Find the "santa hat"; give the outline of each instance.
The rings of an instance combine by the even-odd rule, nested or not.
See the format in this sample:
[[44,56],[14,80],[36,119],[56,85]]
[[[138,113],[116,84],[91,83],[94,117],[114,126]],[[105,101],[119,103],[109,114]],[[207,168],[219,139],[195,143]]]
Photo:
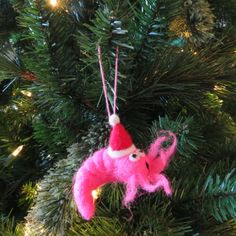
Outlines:
[[109,142],[108,153],[111,158],[119,158],[130,154],[135,151],[136,148],[129,133],[128,132],[120,122],[120,121],[119,117],[115,114],[114,114],[109,117],[109,122],[112,127],[112,129],[110,135]]

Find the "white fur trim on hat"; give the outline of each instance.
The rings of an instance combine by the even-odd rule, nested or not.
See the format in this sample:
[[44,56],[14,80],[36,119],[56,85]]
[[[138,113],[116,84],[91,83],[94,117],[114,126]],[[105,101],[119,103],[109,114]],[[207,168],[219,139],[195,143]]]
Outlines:
[[129,148],[121,150],[118,151],[114,150],[109,146],[107,150],[109,156],[114,159],[121,157],[122,157],[131,153],[135,151],[136,149],[135,145],[131,145]]

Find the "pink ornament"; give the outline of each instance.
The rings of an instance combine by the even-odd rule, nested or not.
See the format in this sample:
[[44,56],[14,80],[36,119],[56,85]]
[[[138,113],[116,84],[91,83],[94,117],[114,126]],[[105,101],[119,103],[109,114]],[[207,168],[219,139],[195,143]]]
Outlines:
[[[147,153],[142,152],[135,147],[129,134],[125,129],[122,124],[116,123],[113,127],[110,136],[109,147],[101,149],[96,152],[85,161],[77,172],[74,178],[73,193],[78,210],[84,219],[89,220],[95,215],[95,203],[91,192],[99,187],[108,183],[124,183],[126,186],[126,192],[122,203],[126,206],[135,199],[137,191],[140,188],[150,193],[162,189],[169,196],[172,192],[170,184],[167,178],[161,173],[167,166],[176,149],[177,141],[175,134],[169,131],[164,131],[169,135],[159,137],[152,143]],[[172,144],[166,149],[162,147],[163,142],[168,141],[172,137]]]
[[[104,72],[102,67],[101,50],[98,46],[98,57],[99,61],[104,93],[109,120],[109,122],[112,127],[108,147],[101,149],[96,152],[85,161],[74,176],[73,190],[73,194],[78,210],[84,219],[89,220],[95,215],[95,202],[92,195],[92,192],[101,186],[110,183],[122,183],[126,185],[126,192],[122,203],[126,206],[135,199],[138,189],[141,188],[146,191],[151,193],[163,188],[166,195],[170,195],[172,192],[170,184],[167,178],[161,173],[167,166],[171,158],[176,151],[177,141],[175,134],[170,131],[162,131],[169,136],[162,136],[157,138],[151,145],[147,153],[142,152],[134,145],[131,137],[127,131],[121,123],[119,118],[116,114],[117,83],[118,77],[118,46],[116,49],[116,55],[114,89],[113,113],[111,116]],[[172,144],[167,148],[162,147],[162,143],[170,139],[168,138],[172,138]]]

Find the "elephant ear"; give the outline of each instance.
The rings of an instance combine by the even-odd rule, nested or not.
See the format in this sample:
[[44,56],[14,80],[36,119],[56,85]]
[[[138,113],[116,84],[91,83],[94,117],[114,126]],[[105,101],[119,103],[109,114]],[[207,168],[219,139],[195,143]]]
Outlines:
[[[150,162],[155,161],[155,162],[159,162],[159,167],[161,166],[162,171],[168,164],[172,156],[175,154],[177,146],[177,139],[175,134],[170,131],[162,131],[159,133],[165,133],[165,136],[160,136],[151,144],[149,149],[148,152],[148,157]],[[170,140],[171,137],[172,139],[172,143],[166,148],[163,147],[163,143]]]

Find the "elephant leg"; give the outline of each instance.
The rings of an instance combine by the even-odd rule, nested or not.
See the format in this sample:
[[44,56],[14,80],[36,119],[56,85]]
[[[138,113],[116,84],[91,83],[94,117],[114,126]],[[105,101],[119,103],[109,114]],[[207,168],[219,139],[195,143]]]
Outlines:
[[164,191],[166,194],[168,196],[172,194],[172,189],[170,183],[166,177],[164,175],[160,174],[158,175],[158,179],[157,181],[161,182],[162,188],[163,186]]
[[164,175],[160,174],[159,174],[157,175],[156,175],[154,179],[154,183],[152,184],[147,180],[143,181],[142,186],[143,189],[149,192],[154,192],[161,188],[163,188],[166,194],[167,195],[171,195],[172,192],[169,181],[167,179]]
[[156,182],[153,184],[148,181],[148,180],[144,180],[146,181],[143,181],[142,185],[141,185],[143,189],[147,191],[148,192],[155,192],[157,189],[162,187],[162,183],[160,182]]
[[123,200],[123,204],[126,206],[128,206],[128,203],[132,202],[135,198],[137,193],[137,187],[136,180],[135,176],[131,176],[133,177],[130,177],[127,183],[126,188],[126,192]]

